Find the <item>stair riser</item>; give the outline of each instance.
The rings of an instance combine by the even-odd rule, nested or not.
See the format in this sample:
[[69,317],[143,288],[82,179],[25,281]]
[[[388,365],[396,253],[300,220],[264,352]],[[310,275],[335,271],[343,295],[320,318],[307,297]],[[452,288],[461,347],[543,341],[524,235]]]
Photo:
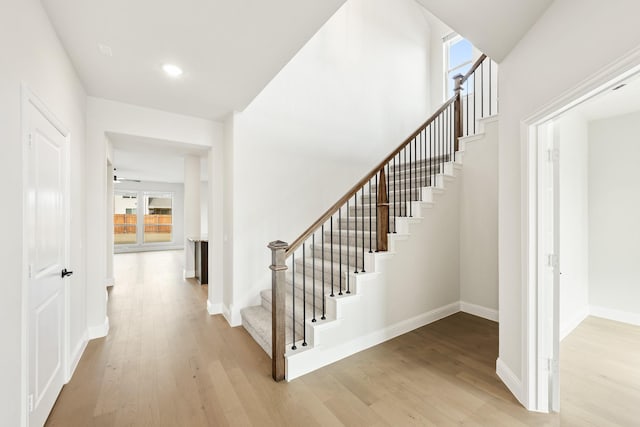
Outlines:
[[[413,187],[429,187],[434,180],[435,182],[435,175],[418,175],[411,178],[407,177],[406,184],[406,188]],[[395,182],[397,190],[405,188],[405,180],[400,180]],[[393,186],[394,182],[393,179],[387,180],[387,191],[393,190]],[[372,186],[371,193],[377,193],[377,184]],[[368,185],[365,189],[365,196],[369,194]],[[358,195],[362,195],[361,191]],[[433,180],[430,178],[434,178]]]
[[[340,270],[338,267],[334,267],[333,275],[329,266],[325,265],[325,285],[326,289],[330,289],[332,278],[336,290],[340,284]],[[347,282],[346,273],[349,272],[353,273],[355,265],[351,264],[347,270],[347,264],[343,264],[341,272],[342,274],[342,285],[345,289]],[[315,272],[316,280],[322,277],[322,269],[321,265],[316,265]],[[312,270],[311,266],[307,266],[305,272],[309,282],[311,282]],[[297,264],[295,269],[296,275],[302,275],[302,266]],[[296,279],[296,286],[299,285],[297,277]],[[351,277],[349,280],[351,285],[352,280]]]
[[[369,204],[358,204],[357,208],[350,206],[349,209],[349,217],[352,218],[358,217],[359,219],[363,214],[368,217],[369,213]],[[392,217],[398,213],[397,217],[398,216],[403,216],[408,212],[408,208],[400,204],[396,204],[397,208],[390,201],[389,212],[389,216]],[[371,212],[373,217],[377,216],[375,204],[371,204]],[[346,220],[346,213],[344,217]],[[325,232],[327,228],[325,225]]]
[[408,169],[419,168],[427,169],[430,168],[437,168],[444,163],[446,163],[451,160],[452,160],[452,156],[445,154],[441,156],[435,157],[431,159],[425,159],[409,162],[409,157],[407,152],[407,162],[399,163],[396,158],[396,164],[394,168],[393,163],[391,163],[389,175],[393,175],[396,171],[403,172]]
[[[413,188],[410,192],[408,188],[407,191],[392,193],[389,194],[388,201],[390,204],[397,203],[395,202],[401,203],[408,202],[410,198],[412,202],[421,200],[422,192],[422,188]],[[372,210],[373,210],[377,199],[377,194],[372,194],[371,197],[367,194],[366,196],[359,201],[358,205],[363,204],[367,205],[371,204],[373,206]]]
[[[362,238],[361,236],[363,229],[365,233],[365,241],[369,241],[369,234],[368,232],[371,228],[371,231],[376,232],[377,230],[377,226],[376,217],[371,217],[371,224],[368,217],[364,217],[364,224],[360,216],[358,216],[357,223],[354,216],[348,222],[345,218],[340,222],[339,227],[340,230],[350,230],[355,231],[356,225],[358,230],[360,241]],[[372,242],[372,246],[375,247],[375,236],[372,232],[371,238]]]
[[[331,257],[333,254],[333,261],[338,263],[341,255],[341,262],[345,265],[348,261],[353,264],[353,260],[357,257],[359,265],[361,264],[363,257],[362,247],[358,248],[357,253],[352,246],[348,253],[345,247],[341,251],[335,247],[331,250],[329,246],[325,246],[323,253],[322,247],[319,246],[312,249],[312,255],[317,258],[316,265],[321,264],[323,255],[325,258],[325,265],[331,261]],[[364,249],[364,253],[365,265],[368,257],[375,252],[376,241],[372,239],[373,250],[369,251],[368,247]]]
[[[305,313],[302,308],[302,304],[296,304],[295,311],[295,318],[296,340],[302,340],[303,336],[302,332],[306,319],[307,325],[314,320],[313,307],[308,304]],[[287,337],[286,342],[291,346],[293,333],[293,311],[290,305],[285,311],[285,325]],[[335,319],[335,303],[328,300],[334,300],[327,295],[326,319]],[[261,300],[261,306],[271,313],[272,308],[270,300],[263,297]],[[307,327],[307,343],[313,346],[313,327]],[[322,317],[321,306],[316,306],[315,318],[318,322],[322,321]]]

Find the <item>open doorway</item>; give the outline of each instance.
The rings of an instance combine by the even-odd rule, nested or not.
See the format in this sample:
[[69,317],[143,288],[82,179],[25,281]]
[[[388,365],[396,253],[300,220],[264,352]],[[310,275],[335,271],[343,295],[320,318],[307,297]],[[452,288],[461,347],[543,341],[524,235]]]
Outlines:
[[[621,425],[631,425],[640,415],[636,402],[640,397],[635,385],[640,379],[640,370],[634,361],[640,360],[640,277],[638,240],[640,233],[637,219],[640,215],[640,194],[636,189],[637,181],[635,159],[640,157],[640,149],[636,137],[640,131],[640,81],[637,67],[629,66],[606,80],[601,76],[583,87],[584,94],[529,121],[528,172],[528,264],[527,325],[528,389],[532,408],[541,411],[582,411],[584,417],[592,417],[583,408],[608,406],[608,422],[615,420]],[[616,396],[615,403],[608,399],[612,395]],[[571,402],[581,402],[580,408]]]

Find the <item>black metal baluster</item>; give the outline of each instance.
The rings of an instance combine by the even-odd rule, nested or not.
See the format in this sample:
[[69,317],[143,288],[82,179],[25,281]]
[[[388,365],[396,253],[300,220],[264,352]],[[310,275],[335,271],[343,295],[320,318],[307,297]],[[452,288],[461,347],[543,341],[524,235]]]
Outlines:
[[463,132],[464,135],[467,136],[469,135],[469,114],[470,116],[469,107],[469,95],[468,86],[469,84],[468,79],[465,82],[466,103],[466,113],[465,117],[466,123],[466,132]]
[[331,216],[330,229],[330,250],[331,272],[331,292],[330,296],[333,297],[335,296],[334,291],[334,259],[333,238],[333,215]]
[[[389,161],[386,166],[387,169],[386,178],[387,203],[389,207],[389,213],[387,216],[387,230],[391,231],[390,230],[391,218],[391,213],[390,215],[392,205],[390,205],[391,201],[390,197],[391,185],[389,181],[390,177],[391,162]],[[395,223],[395,215],[394,217],[394,225]]]
[[412,150],[411,143],[410,141],[408,145],[409,157],[409,163],[408,168],[409,166],[409,195],[408,199],[409,203],[409,216],[412,217]]
[[347,254],[347,258],[346,281],[346,286],[347,292],[348,294],[350,275],[349,276],[350,270],[350,235],[349,228],[350,230],[349,213],[349,201],[348,199],[346,204],[347,216],[347,228],[346,232],[347,240],[347,248],[346,246]]
[[[394,218],[393,222],[394,228],[394,235],[396,232],[396,217],[398,214],[398,210],[397,206],[399,202],[398,203],[398,199],[396,189],[396,180],[398,177],[397,169],[396,164],[396,157],[394,157],[394,167],[393,165],[394,173],[394,190],[393,188],[394,196],[394,203],[393,201],[394,207]],[[389,198],[386,200],[390,200]]]
[[313,308],[313,313],[312,322],[316,322],[316,303],[315,284],[316,286],[315,279],[315,258],[316,248],[317,250],[315,243],[315,231],[312,235],[312,245],[313,249],[312,256],[312,288],[313,304],[312,302]]
[[321,265],[322,263],[322,315],[321,320],[326,320],[326,305],[325,301],[326,297],[325,288],[325,256],[324,252],[325,248],[324,235],[324,228],[325,224],[322,224],[321,231],[322,255],[322,260]]
[[473,102],[474,106],[473,127],[473,133],[475,136],[476,130],[476,119],[477,101],[476,99],[477,89],[476,72],[474,71],[473,75],[472,73],[473,79],[473,86],[474,90],[473,97],[474,98]]
[[[342,234],[341,223],[342,225],[341,216],[341,209],[343,208],[339,208],[339,216],[338,220],[339,226],[339,294],[337,295],[342,295],[342,242]],[[348,206],[347,209],[348,211]]]
[[480,118],[484,117],[484,66],[484,62],[482,62],[480,66],[481,84],[481,97],[480,95],[481,101],[481,113]]
[[[380,179],[380,172],[378,172],[375,177],[376,181],[376,190],[375,194],[376,204],[376,234],[379,228],[378,225],[379,218],[378,209],[378,195],[380,191],[380,185],[379,187]],[[378,240],[376,237],[376,252],[380,251],[379,250],[378,244]]]
[[[303,287],[302,291],[303,295],[302,300],[303,298],[303,320],[302,324],[303,330],[303,341],[302,346],[307,346],[306,337],[306,256],[305,252],[306,242],[304,242],[302,246],[303,254]],[[294,315],[293,322],[297,321],[296,320]]]
[[406,190],[407,184],[407,147],[405,146],[406,147],[402,150],[404,158],[403,170],[404,174],[403,189],[403,195],[404,203],[402,207],[401,205],[401,209],[405,208],[404,209],[405,214],[402,216],[407,216],[407,188]]
[[[364,259],[365,243],[364,222],[364,216],[365,210],[363,204],[362,208],[361,221],[362,221],[361,226],[362,224],[362,234],[361,238],[362,242],[362,265],[361,272],[365,272],[365,268],[364,266],[365,262]],[[364,184],[361,190],[361,196],[364,204],[364,197],[365,187]],[[368,206],[371,206],[370,202]]]
[[[371,188],[372,190],[371,178],[369,181],[369,242],[370,244],[369,249],[369,253],[372,253],[372,207],[371,209],[372,204],[371,197],[372,193]],[[377,194],[378,190],[376,193],[376,214],[377,212]],[[376,227],[377,225],[377,220],[376,222]]]
[[488,83],[488,92],[489,106],[488,104],[489,112],[489,116],[493,115],[492,114],[492,101],[491,97],[492,93],[491,94],[492,84],[492,73],[491,66],[492,60],[488,58],[488,74],[489,78]]
[[291,348],[292,350],[296,350],[297,349],[296,342],[296,338],[295,327],[296,323],[295,318],[295,251],[292,255],[292,271],[293,279],[292,284],[293,282],[292,289],[292,300],[293,320],[292,324],[293,340],[293,344]]
[[[357,190],[354,197],[355,214],[354,212],[355,232],[354,248],[355,250],[355,261],[354,266],[355,268],[354,273],[358,274],[358,253],[357,249],[358,235],[358,224],[357,217],[358,219],[357,210]],[[364,206],[361,207],[364,208]]]

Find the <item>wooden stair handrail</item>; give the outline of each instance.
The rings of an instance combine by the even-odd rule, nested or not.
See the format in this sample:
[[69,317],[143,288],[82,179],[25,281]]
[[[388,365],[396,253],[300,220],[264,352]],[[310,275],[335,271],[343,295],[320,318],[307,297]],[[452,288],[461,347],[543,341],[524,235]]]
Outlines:
[[463,76],[460,82],[460,86],[461,85],[468,80],[468,79],[477,69],[483,62],[487,57],[486,54],[482,54],[467,73]]
[[319,218],[302,234],[287,247],[286,251],[286,257],[288,257],[298,248],[323,224],[328,220],[370,180],[406,146],[429,125],[457,99],[458,93],[447,101],[428,119],[402,143],[381,162],[376,166],[335,203]]

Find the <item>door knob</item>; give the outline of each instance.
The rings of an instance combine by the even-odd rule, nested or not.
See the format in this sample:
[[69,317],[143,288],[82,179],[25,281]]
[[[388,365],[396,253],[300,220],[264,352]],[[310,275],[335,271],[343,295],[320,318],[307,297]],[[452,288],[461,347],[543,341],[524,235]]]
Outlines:
[[61,277],[63,278],[67,276],[71,276],[73,273],[73,271],[69,271],[65,268],[64,268],[61,273]]

